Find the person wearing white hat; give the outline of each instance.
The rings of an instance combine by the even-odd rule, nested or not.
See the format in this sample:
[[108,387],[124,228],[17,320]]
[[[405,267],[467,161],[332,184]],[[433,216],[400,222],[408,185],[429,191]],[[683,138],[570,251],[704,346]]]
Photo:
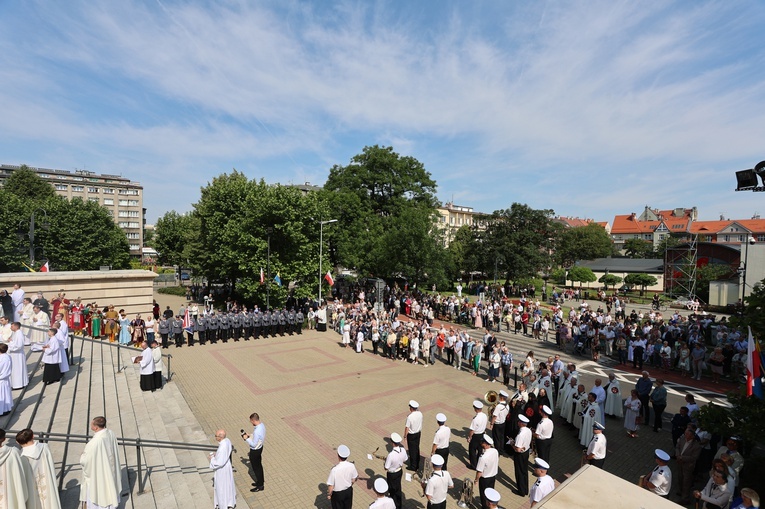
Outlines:
[[505,432],[506,420],[510,412],[510,407],[508,403],[509,394],[506,391],[502,390],[498,392],[499,401],[495,407],[491,419],[491,436],[499,449],[505,441]]
[[369,509],[394,509],[395,505],[394,501],[386,495],[388,488],[388,484],[384,478],[378,477],[374,482],[374,490],[377,497],[373,503],[369,505]]
[[481,501],[481,507],[485,509],[488,507],[484,492],[488,488],[493,488],[495,484],[495,480],[499,469],[499,457],[497,449],[493,447],[494,443],[492,438],[487,434],[485,434],[482,442],[483,452],[478,461],[476,468],[476,474],[474,482],[478,484],[479,493]]
[[515,493],[522,497],[528,495],[528,464],[529,450],[531,443],[532,435],[531,430],[528,428],[529,420],[525,415],[519,415],[518,420],[519,430],[512,444],[514,452],[513,460],[514,462],[514,470],[517,487]]
[[436,418],[439,427],[435,433],[431,450],[431,455],[439,455],[444,459],[443,469],[447,470],[449,451],[451,432],[450,428],[445,425],[447,419],[444,413],[437,413]]
[[384,465],[386,472],[386,477],[389,488],[390,496],[393,500],[397,509],[401,508],[403,504],[403,493],[401,489],[401,484],[403,472],[403,466],[408,458],[407,452],[401,444],[402,438],[399,434],[394,432],[390,436],[393,447],[387,456]]
[[600,422],[593,422],[593,436],[585,452],[587,462],[592,465],[602,469],[604,464],[607,448],[607,440],[603,432],[605,428]]
[[546,496],[555,489],[554,481],[551,476],[547,475],[550,465],[544,460],[540,458],[536,458],[534,468],[534,474],[537,478],[536,482],[532,485],[529,496],[530,500],[530,507],[534,507],[539,502]]
[[419,410],[419,403],[414,400],[409,400],[409,408],[410,412],[406,420],[404,438],[407,442],[407,448],[409,452],[409,470],[418,471],[420,464],[420,442],[423,419],[423,415]]
[[337,449],[338,463],[331,469],[327,482],[328,490],[327,497],[331,502],[331,509],[352,509],[353,505],[353,485],[358,478],[358,473],[354,464],[346,460],[350,454],[350,449],[345,445],[340,445]]
[[644,476],[643,480],[642,487],[662,497],[668,497],[671,490],[672,478],[672,474],[668,464],[670,457],[666,452],[660,449],[655,449],[655,460],[657,465],[649,475]]
[[483,411],[483,403],[476,399],[473,404],[475,415],[471,422],[469,429],[470,429],[467,439],[469,446],[469,468],[475,470],[481,449],[481,445],[483,441],[483,437],[488,421],[488,417]]
[[444,461],[442,457],[436,454],[431,457],[431,461],[434,471],[427,483],[425,490],[425,494],[428,500],[427,509],[446,509],[446,500],[448,489],[453,488],[454,486],[452,478],[448,471],[443,470]]
[[487,502],[487,507],[490,509],[498,509],[498,504],[501,499],[499,492],[493,488],[487,488],[484,492],[484,496]]
[[552,414],[552,409],[546,405],[543,405],[541,409],[541,419],[537,425],[533,435],[536,439],[536,445],[537,457],[549,462],[550,458],[552,442],[553,438],[554,424],[550,417]]

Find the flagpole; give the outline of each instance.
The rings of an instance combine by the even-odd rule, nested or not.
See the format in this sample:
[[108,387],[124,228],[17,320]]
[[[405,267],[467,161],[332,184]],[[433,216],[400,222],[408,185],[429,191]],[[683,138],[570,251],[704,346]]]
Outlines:
[[266,310],[270,309],[270,236],[273,231],[273,227],[266,227],[267,239],[267,275],[266,279],[267,293],[267,299]]
[[322,261],[323,239],[323,225],[333,223],[339,221],[336,219],[332,219],[334,220],[319,221],[320,227],[320,239],[319,262],[319,273],[318,292],[318,296],[317,305],[321,306],[322,275]]

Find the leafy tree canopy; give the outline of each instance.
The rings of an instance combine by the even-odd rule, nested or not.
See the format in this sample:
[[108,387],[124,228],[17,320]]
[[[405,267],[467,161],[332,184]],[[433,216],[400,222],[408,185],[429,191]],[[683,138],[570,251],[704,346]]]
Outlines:
[[54,187],[48,182],[43,179],[26,165],[22,165],[18,170],[13,171],[9,177],[5,180],[3,187],[5,191],[22,199],[36,201],[44,201],[56,196]]
[[560,264],[567,267],[579,260],[591,260],[597,258],[610,256],[613,252],[613,243],[609,235],[603,227],[595,223],[591,223],[586,226],[573,228],[565,228],[557,241],[556,250],[556,258]]
[[613,287],[622,281],[621,277],[611,274],[605,274],[599,278],[598,281],[604,284],[605,287]]
[[630,274],[625,276],[624,281],[627,285],[633,286],[638,286],[644,289],[649,286],[653,286],[658,283],[658,279],[650,274],[638,273]]
[[625,241],[624,248],[627,257],[632,258],[641,258],[651,257],[648,255],[653,255],[653,249],[651,243],[641,239],[632,238]]
[[595,282],[597,278],[593,271],[587,267],[579,266],[575,266],[568,270],[568,280],[573,282],[586,283]]

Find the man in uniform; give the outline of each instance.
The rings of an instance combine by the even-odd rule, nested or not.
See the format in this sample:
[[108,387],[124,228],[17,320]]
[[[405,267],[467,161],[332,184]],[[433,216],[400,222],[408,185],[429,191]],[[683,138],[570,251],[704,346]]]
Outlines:
[[169,348],[169,335],[171,331],[171,322],[165,317],[163,315],[159,321],[158,328],[160,336],[161,336],[162,348]]
[[593,422],[593,436],[585,452],[587,463],[602,469],[604,464],[607,450],[607,440],[603,432],[605,428],[600,422]]
[[536,441],[537,456],[545,461],[549,462],[550,458],[554,425],[553,421],[549,418],[552,414],[552,409],[546,405],[543,405],[541,409],[541,414],[542,418],[536,427],[534,434]]
[[555,487],[554,480],[546,474],[549,469],[549,464],[541,458],[537,458],[535,461],[534,475],[538,478],[532,487],[530,493],[530,507],[534,507],[548,494],[553,491]]
[[649,475],[644,476],[641,486],[646,489],[662,497],[668,498],[671,489],[672,479],[672,475],[668,465],[670,459],[669,454],[660,449],[655,449],[655,460],[657,465]]
[[270,336],[271,318],[271,313],[270,309],[266,309],[266,310],[262,315],[262,322],[261,333],[264,338]]
[[416,472],[419,470],[420,458],[420,442],[423,419],[423,415],[419,410],[419,403],[414,400],[409,400],[409,414],[406,420],[404,437],[407,441],[407,448],[409,452],[409,465],[408,469]]
[[401,509],[403,502],[403,493],[401,488],[401,484],[403,473],[403,466],[408,458],[407,452],[401,444],[403,439],[399,434],[394,432],[390,437],[393,446],[385,460],[384,467],[386,470],[386,477],[391,497],[395,504],[396,509]]
[[447,469],[451,431],[445,424],[447,417],[442,413],[437,413],[436,419],[439,426],[434,436],[431,452],[431,456],[438,455],[444,459],[443,466],[445,471]]
[[495,482],[499,467],[499,458],[498,451],[493,446],[493,440],[488,434],[484,434],[482,446],[483,452],[478,461],[476,468],[476,474],[474,482],[478,486],[482,509],[487,509],[488,507],[484,492],[487,488],[494,488]]
[[172,332],[175,343],[176,348],[181,347],[183,342],[183,324],[181,316],[177,316],[172,322]]
[[244,340],[248,340],[252,337],[253,321],[253,312],[243,311],[242,316],[242,321]]
[[337,450],[338,462],[331,470],[327,481],[328,491],[327,497],[331,502],[331,509],[352,509],[353,505],[353,485],[358,478],[358,473],[354,464],[346,460],[350,454],[350,449],[345,445],[340,445]]
[[434,471],[427,483],[425,490],[425,494],[428,500],[427,509],[446,509],[446,500],[448,489],[453,488],[454,486],[452,478],[448,471],[443,470],[444,459],[438,455],[432,455],[431,461]]
[[467,437],[469,445],[469,468],[475,470],[478,460],[479,455],[482,449],[483,436],[487,425],[488,419],[487,415],[482,411],[483,407],[483,403],[476,399],[473,404],[475,415],[470,424],[470,431]]
[[385,495],[388,491],[388,483],[381,476],[374,480],[374,490],[376,494],[376,498],[374,502],[369,505],[369,509],[393,509],[396,507],[394,501]]
[[242,319],[239,313],[231,313],[230,320],[230,325],[231,335],[234,341],[237,342],[241,339],[242,323]]
[[212,344],[216,344],[218,340],[219,328],[219,321],[218,317],[214,311],[211,312],[207,322],[208,334],[208,338]]
[[498,509],[498,504],[501,499],[500,493],[493,488],[487,488],[484,492],[484,496],[487,501],[487,507],[490,509]]
[[302,311],[303,310],[299,308],[296,314],[296,322],[297,334],[302,334],[302,328],[304,321],[304,315]]
[[194,334],[196,331],[197,324],[194,318],[190,317],[189,320],[188,326],[184,329],[186,333],[188,346],[190,347],[193,346],[194,338]]
[[271,317],[271,324],[270,322],[271,330],[271,336],[276,337],[278,333],[280,317],[281,315],[280,310],[277,309],[272,312]]
[[253,315],[252,321],[253,325],[253,336],[255,340],[259,339],[262,324],[263,314],[261,311],[256,309]]
[[491,419],[491,434],[497,449],[504,449],[504,445],[506,441],[505,436],[505,425],[507,417],[510,412],[510,407],[507,400],[509,396],[507,392],[503,390],[500,390],[499,395],[499,401],[495,407]]
[[512,446],[514,451],[514,469],[517,486],[516,494],[520,496],[526,496],[528,493],[528,463],[529,451],[532,435],[531,431],[528,427],[529,420],[524,414],[518,416],[518,421],[519,428],[517,436],[513,440]]
[[207,338],[207,324],[208,320],[204,314],[199,314],[196,323],[196,327],[199,339],[200,345],[205,345]]
[[219,319],[219,336],[223,343],[227,343],[232,336],[231,327],[231,322],[232,318],[230,313],[223,312]]
[[288,313],[287,316],[288,332],[290,336],[293,335],[295,330],[296,316],[294,309],[295,308],[291,308]]

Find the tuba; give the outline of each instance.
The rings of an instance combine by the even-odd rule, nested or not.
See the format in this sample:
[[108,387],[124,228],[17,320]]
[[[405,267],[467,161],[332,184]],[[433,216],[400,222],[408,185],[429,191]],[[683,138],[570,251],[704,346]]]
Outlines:
[[459,508],[467,508],[471,506],[473,499],[473,480],[469,477],[465,477],[463,480],[462,487],[459,500],[457,504]]
[[491,419],[491,417],[498,401],[499,396],[497,392],[492,390],[490,390],[485,393],[484,398],[485,403],[489,405],[488,410],[488,414]]

